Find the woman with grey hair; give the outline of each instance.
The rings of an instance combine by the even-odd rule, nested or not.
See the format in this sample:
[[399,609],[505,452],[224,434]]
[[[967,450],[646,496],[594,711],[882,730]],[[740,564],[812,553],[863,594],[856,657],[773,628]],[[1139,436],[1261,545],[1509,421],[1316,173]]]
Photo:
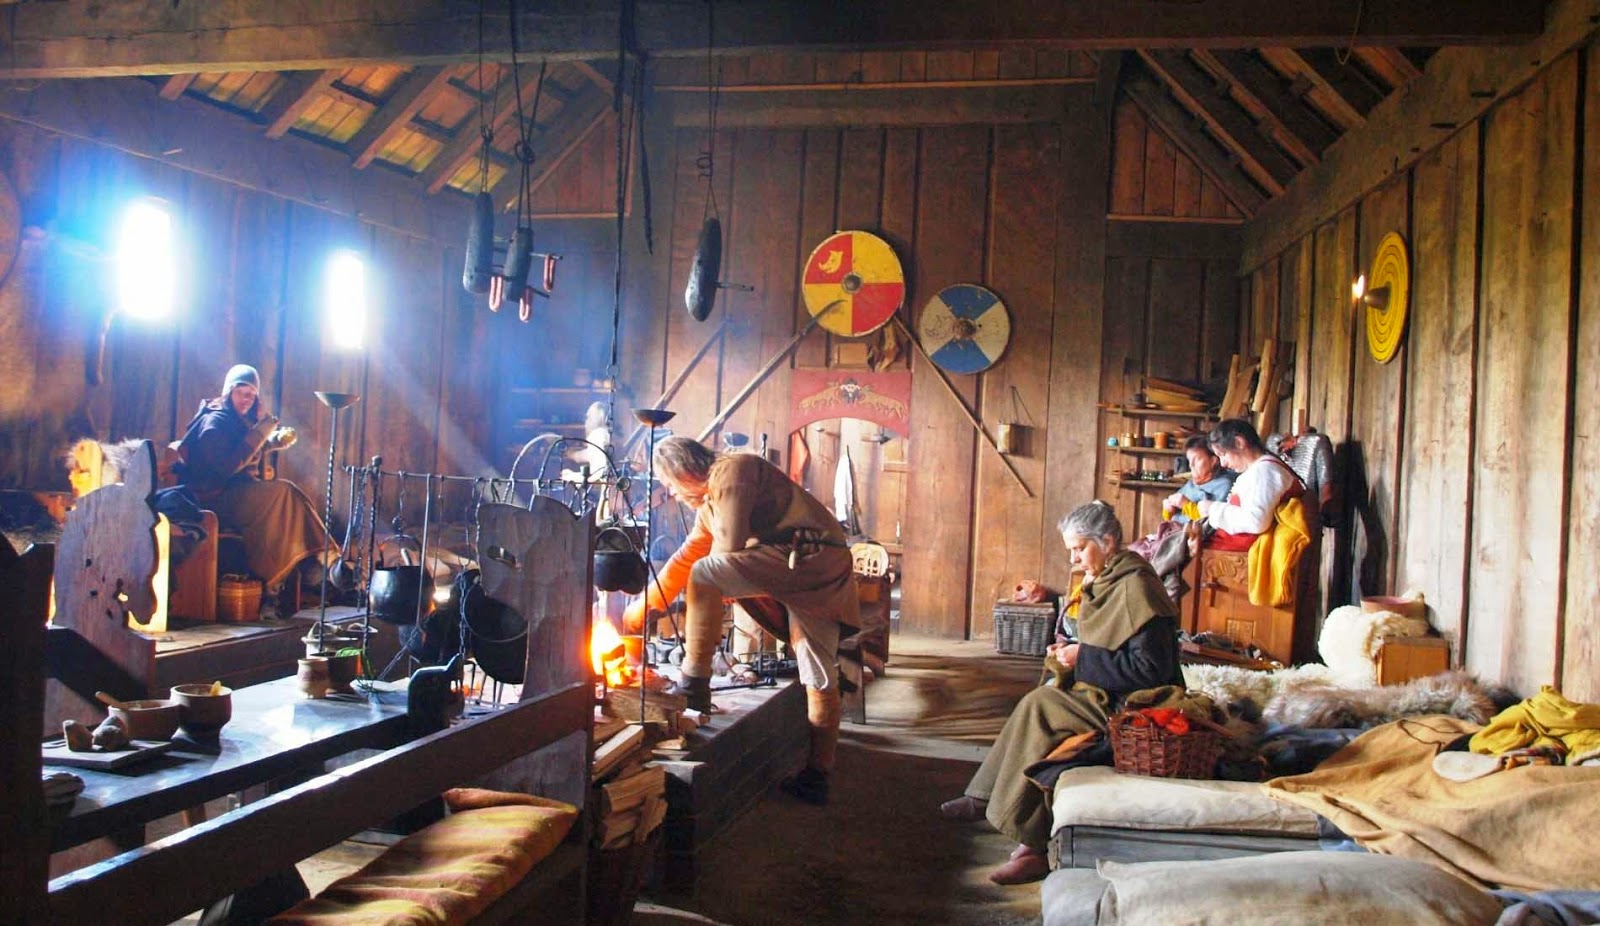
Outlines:
[[1072,510],[1059,524],[1062,540],[1083,577],[1077,615],[1078,641],[1061,638],[1047,649],[1045,660],[1052,681],[1026,694],[1016,707],[962,797],[940,805],[943,816],[960,821],[988,820],[995,828],[1019,842],[1008,861],[988,876],[998,884],[1019,884],[1040,880],[1049,873],[1046,848],[1050,832],[1049,794],[1025,778],[1025,770],[1071,737],[1106,730],[1109,717],[1130,693],[1166,685],[1182,685],[1177,638],[1177,611],[1150,565],[1140,556],[1121,548],[1123,528],[1111,506],[1097,500]]

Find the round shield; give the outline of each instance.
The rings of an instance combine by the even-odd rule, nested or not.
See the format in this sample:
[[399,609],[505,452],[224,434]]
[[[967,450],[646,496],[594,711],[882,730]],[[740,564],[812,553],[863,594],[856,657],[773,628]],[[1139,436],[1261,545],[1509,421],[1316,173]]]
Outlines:
[[1404,239],[1397,232],[1388,232],[1380,241],[1373,261],[1370,281],[1367,285],[1365,325],[1369,350],[1374,359],[1380,363],[1387,363],[1394,358],[1404,334],[1406,325],[1409,293],[1409,259]]
[[1004,305],[994,293],[983,287],[971,284],[956,284],[941,290],[925,306],[918,321],[917,332],[923,346],[935,364],[950,372],[967,374],[980,372],[994,364],[1005,351],[1010,335],[1009,315]]
[[904,276],[900,262],[892,247],[881,238],[865,231],[843,231],[834,234],[817,246],[805,263],[802,276],[802,292],[807,309],[823,328],[840,336],[859,337],[875,331],[889,321],[902,304],[905,294]]

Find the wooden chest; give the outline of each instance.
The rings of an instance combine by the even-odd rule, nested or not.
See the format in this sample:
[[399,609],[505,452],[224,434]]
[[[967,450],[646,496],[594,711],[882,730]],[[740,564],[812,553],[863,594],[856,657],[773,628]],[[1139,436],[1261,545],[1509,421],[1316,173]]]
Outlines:
[[1397,637],[1385,639],[1379,650],[1377,658],[1379,685],[1393,685],[1447,671],[1450,667],[1450,645],[1443,637],[1424,637]]
[[1192,633],[1215,633],[1228,636],[1238,648],[1253,645],[1273,659],[1289,665],[1295,657],[1296,609],[1294,604],[1272,607],[1252,604],[1248,597],[1247,552],[1221,552],[1202,549],[1201,555],[1191,562],[1186,573],[1191,589],[1182,609],[1184,627]]

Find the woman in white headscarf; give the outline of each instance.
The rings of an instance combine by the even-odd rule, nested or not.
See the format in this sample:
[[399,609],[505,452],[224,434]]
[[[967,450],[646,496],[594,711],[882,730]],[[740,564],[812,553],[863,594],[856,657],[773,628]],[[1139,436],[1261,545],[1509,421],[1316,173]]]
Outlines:
[[243,535],[250,571],[266,582],[268,594],[275,594],[303,559],[338,552],[313,504],[295,484],[286,480],[261,481],[256,475],[254,465],[262,452],[287,447],[296,440],[292,429],[277,427],[277,416],[263,414],[260,402],[260,377],[256,368],[241,363],[228,370],[220,396],[203,401],[188,425],[177,449],[182,460],[173,469],[201,505],[215,511],[222,526]]

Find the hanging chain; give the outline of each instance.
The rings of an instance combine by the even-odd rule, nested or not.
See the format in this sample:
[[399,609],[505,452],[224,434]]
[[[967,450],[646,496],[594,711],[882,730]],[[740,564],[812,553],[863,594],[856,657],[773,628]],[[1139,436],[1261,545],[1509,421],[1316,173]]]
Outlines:
[[705,218],[719,215],[715,194],[715,149],[717,129],[717,120],[720,98],[720,66],[714,55],[715,29],[715,0],[707,0],[707,33],[706,56],[708,115],[708,128],[706,148],[701,151],[695,162],[700,178],[707,182],[707,195],[703,210],[702,222]]

